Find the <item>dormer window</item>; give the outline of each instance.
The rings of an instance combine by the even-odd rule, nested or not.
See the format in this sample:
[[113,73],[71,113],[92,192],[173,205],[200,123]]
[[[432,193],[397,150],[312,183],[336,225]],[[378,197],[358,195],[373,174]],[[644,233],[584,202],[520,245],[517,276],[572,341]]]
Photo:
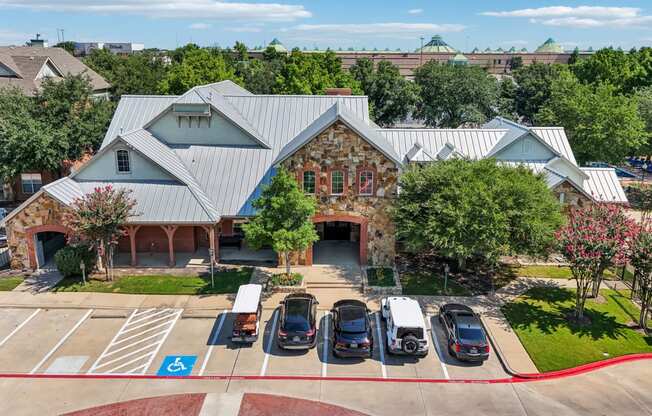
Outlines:
[[130,156],[128,150],[117,150],[116,153],[116,159],[117,169],[118,173],[131,173],[130,160]]

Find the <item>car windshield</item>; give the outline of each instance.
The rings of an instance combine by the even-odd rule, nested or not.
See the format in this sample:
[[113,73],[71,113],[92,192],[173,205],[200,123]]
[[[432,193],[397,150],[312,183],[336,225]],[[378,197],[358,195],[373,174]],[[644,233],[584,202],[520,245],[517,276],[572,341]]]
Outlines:
[[344,307],[339,309],[339,327],[342,332],[351,333],[358,333],[367,331],[366,324],[366,312],[363,308],[357,307]]
[[286,303],[284,321],[284,329],[288,331],[308,331],[310,328],[309,318],[310,304],[309,300],[291,300]]
[[459,328],[458,331],[460,339],[471,341],[485,341],[485,338],[483,332],[480,328]]

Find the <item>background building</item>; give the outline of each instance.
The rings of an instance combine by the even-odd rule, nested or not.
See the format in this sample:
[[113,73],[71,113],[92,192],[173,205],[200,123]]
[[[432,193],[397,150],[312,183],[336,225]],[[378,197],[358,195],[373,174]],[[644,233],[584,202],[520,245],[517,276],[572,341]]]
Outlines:
[[145,50],[144,44],[140,43],[124,42],[75,42],[74,56],[85,56],[90,54],[94,50],[99,49],[103,49],[118,55],[126,55]]

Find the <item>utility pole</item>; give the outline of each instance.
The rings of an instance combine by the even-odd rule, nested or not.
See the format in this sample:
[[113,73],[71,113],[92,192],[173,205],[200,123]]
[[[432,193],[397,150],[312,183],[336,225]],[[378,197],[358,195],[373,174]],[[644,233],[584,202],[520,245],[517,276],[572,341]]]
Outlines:
[[421,47],[420,50],[420,66],[424,65],[423,64],[423,54],[424,38],[422,35],[420,38]]

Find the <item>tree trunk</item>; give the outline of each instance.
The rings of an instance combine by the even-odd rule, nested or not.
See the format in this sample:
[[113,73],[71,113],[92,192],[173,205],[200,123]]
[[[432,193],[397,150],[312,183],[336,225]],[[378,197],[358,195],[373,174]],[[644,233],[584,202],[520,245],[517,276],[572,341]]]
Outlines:
[[603,280],[604,268],[600,268],[599,272],[596,275],[593,280],[592,293],[592,298],[596,298],[599,296],[599,292],[602,280]]
[[285,252],[284,255],[285,259],[285,263],[286,271],[287,276],[290,276],[291,267],[290,262],[290,252]]
[[582,292],[578,286],[578,288],[576,292],[576,304],[575,315],[578,320],[578,321],[582,319],[583,315],[584,303],[582,299]]
[[641,310],[639,318],[639,326],[647,332],[647,321],[650,304],[650,302],[652,299],[652,291],[648,288],[642,288],[640,296],[641,304]]

